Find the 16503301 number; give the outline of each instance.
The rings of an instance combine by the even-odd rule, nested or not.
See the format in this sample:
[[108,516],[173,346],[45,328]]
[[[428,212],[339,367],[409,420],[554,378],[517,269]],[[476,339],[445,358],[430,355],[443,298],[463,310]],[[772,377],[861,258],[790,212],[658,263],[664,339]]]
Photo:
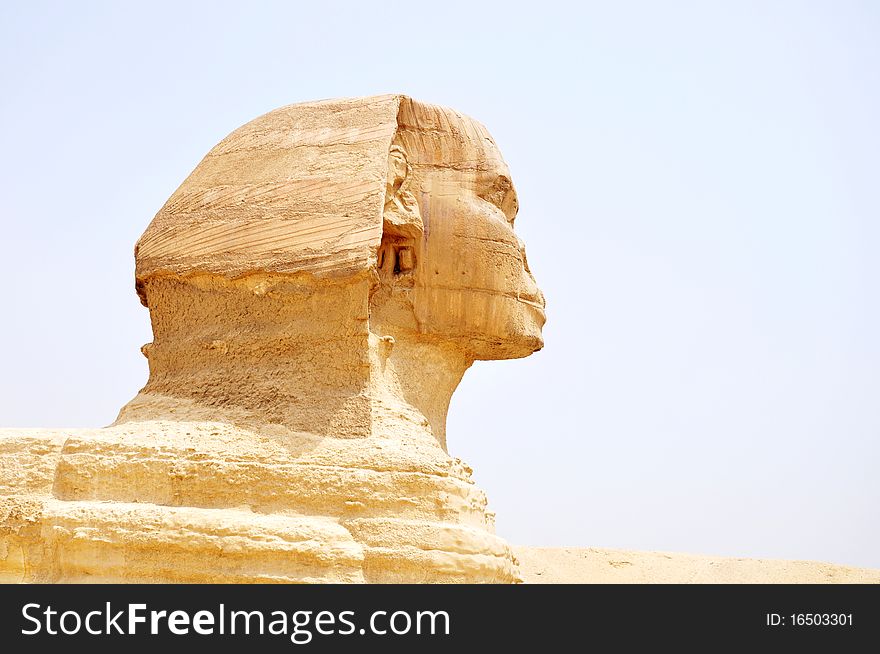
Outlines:
[[827,613],[802,613],[798,614],[790,614],[791,625],[796,626],[852,626],[852,614],[836,613],[829,614]]

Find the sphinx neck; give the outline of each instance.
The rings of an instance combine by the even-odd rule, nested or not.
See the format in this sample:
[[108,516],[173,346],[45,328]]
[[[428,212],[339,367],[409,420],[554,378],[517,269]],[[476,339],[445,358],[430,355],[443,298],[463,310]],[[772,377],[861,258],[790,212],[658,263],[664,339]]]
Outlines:
[[218,421],[261,432],[301,432],[339,438],[383,437],[434,442],[445,450],[447,412],[451,396],[470,363],[455,347],[421,340],[418,334],[371,333],[368,300],[368,279],[357,279],[343,287],[287,276],[256,275],[238,280],[221,279],[211,276],[182,280],[172,277],[148,279],[143,288],[151,313],[154,341],[143,348],[151,369],[148,384],[120,413],[116,423],[147,420]]
[[472,363],[459,349],[444,343],[428,341],[416,334],[399,332],[394,334],[373,334],[371,338],[373,369],[370,394],[372,399],[375,425],[378,430],[387,431],[402,419],[423,429],[427,429],[440,446],[446,451],[446,422],[450,400],[464,373]]

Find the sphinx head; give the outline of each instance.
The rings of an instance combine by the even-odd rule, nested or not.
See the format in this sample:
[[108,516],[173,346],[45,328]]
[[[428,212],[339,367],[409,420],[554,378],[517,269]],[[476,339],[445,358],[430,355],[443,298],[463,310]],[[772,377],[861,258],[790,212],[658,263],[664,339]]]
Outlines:
[[[211,405],[292,406],[318,384],[323,397],[365,395],[361,389],[369,382],[370,349],[377,336],[442,349],[466,367],[473,360],[523,357],[543,347],[544,300],[528,267],[523,244],[513,231],[518,204],[510,173],[494,141],[482,125],[452,110],[420,103],[400,95],[293,105],[268,113],[232,133],[210,152],[160,210],[136,246],[136,279],[141,301],[150,308],[155,341],[145,350],[150,361],[150,380],[144,392],[193,397]],[[293,381],[288,377],[308,369],[322,371],[316,380]],[[354,411],[340,399],[340,415]]]
[[272,112],[235,131],[211,151],[163,207],[136,247],[138,289],[145,304],[153,306],[146,290],[150,279],[172,275],[181,282],[202,275],[220,275],[228,279],[261,274],[303,274],[325,283],[342,285],[366,273],[369,277],[369,319],[386,330],[418,333],[429,339],[450,342],[474,359],[519,358],[543,347],[544,300],[528,267],[524,245],[513,231],[519,205],[511,175],[492,137],[481,124],[452,110],[397,96],[293,105]]

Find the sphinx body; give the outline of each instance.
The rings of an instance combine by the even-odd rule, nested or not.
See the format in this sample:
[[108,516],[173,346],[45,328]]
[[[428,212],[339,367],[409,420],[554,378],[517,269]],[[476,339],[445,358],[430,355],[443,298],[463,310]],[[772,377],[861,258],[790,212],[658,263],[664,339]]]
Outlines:
[[492,138],[480,124],[453,111],[396,95],[295,105],[274,111],[236,130],[214,148],[160,210],[136,246],[136,289],[150,313],[154,339],[142,348],[151,368],[148,383],[107,428],[90,430],[0,430],[0,576],[7,581],[288,582],[514,582],[520,578],[509,546],[496,536],[484,493],[472,481],[470,468],[447,453],[445,423],[450,396],[474,360],[523,357],[540,348],[544,301],[528,268],[523,245],[512,231],[518,205],[509,173]]

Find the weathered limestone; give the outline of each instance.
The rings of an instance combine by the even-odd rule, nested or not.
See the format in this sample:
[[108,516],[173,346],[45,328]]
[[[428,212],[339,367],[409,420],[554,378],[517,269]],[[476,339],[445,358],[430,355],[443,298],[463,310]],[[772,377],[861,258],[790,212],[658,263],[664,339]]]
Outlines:
[[520,579],[509,545],[495,535],[485,496],[472,482],[469,468],[446,452],[445,420],[451,394],[473,360],[524,357],[542,347],[543,302],[512,226],[518,206],[510,175],[493,140],[480,124],[451,110],[419,103],[401,95],[294,105],[271,112],[238,129],[213,148],[154,218],[135,248],[137,293],[150,311],[154,340],[142,348],[151,368],[147,384],[107,429],[0,431],[0,576],[7,581],[513,582]]

